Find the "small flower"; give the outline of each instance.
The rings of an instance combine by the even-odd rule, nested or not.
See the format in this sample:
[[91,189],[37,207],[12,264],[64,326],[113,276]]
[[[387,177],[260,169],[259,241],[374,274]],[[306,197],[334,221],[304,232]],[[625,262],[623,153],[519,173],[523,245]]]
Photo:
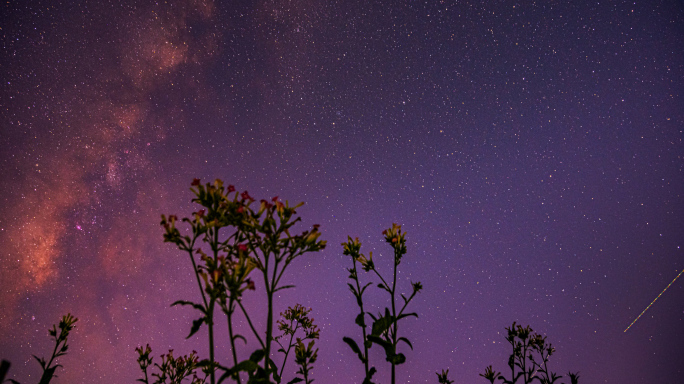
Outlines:
[[370,251],[368,259],[362,254],[359,255],[356,259],[362,266],[363,270],[367,272],[374,269],[374,263],[372,259],[372,251],[371,253]]
[[200,179],[198,178],[194,178],[191,184],[191,186],[199,186],[200,184]]
[[234,186],[233,185],[229,185],[227,188],[227,193],[231,193],[235,191],[236,190]]
[[240,195],[243,201],[246,200],[253,201],[251,202],[255,201],[254,198],[253,198],[249,195],[247,191],[245,191]]

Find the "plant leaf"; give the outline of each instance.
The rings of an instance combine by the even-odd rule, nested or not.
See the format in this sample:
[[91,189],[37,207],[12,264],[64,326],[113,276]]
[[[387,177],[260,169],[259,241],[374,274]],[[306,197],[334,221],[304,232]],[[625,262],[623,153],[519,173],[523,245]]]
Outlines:
[[366,326],[364,318],[365,317],[363,312],[362,312],[356,317],[355,322],[356,324],[363,328]]
[[286,286],[282,286],[277,288],[272,292],[275,292],[286,289],[293,288],[296,286],[294,285],[284,285]]
[[365,364],[367,360],[367,357],[363,355],[363,354],[357,344],[354,340],[348,337],[343,337],[343,341],[349,345],[352,350],[356,353],[359,358],[361,362]]
[[352,339],[348,337],[343,337],[343,341],[350,346],[350,347],[353,351],[361,356],[361,351],[356,342]]
[[368,286],[372,285],[372,283],[370,282],[368,283],[362,288],[360,294],[361,292],[361,296],[362,295]]
[[190,334],[185,338],[188,339],[192,336],[197,332],[198,332],[202,324],[206,322],[207,318],[206,317],[202,317],[193,321],[193,325],[192,325],[190,333]]
[[372,335],[369,335],[368,338],[371,341],[383,347],[385,351],[386,355],[386,359],[388,362],[392,362],[392,360],[396,354],[394,346],[389,342],[385,340],[380,337]]
[[257,363],[263,359],[265,355],[265,351],[262,349],[258,349],[252,353],[249,359],[251,361],[255,363]]
[[394,317],[389,314],[389,311],[386,311],[386,315],[377,319],[373,324],[371,334],[375,336],[381,335],[387,331],[390,327],[394,321]]
[[188,301],[180,300],[177,301],[171,304],[171,307],[178,305],[189,306],[191,306],[205,314],[206,314],[206,310],[205,309],[202,305]]
[[368,374],[364,379],[364,380],[362,384],[374,384],[371,380],[373,375],[377,372],[377,371],[375,367],[371,367],[368,372]]
[[413,349],[412,344],[410,342],[406,337],[401,337],[397,340],[399,341],[403,341],[407,344],[408,344],[412,351]]
[[44,371],[46,367],[45,366],[46,363],[44,359],[42,358],[38,358],[37,356],[33,355],[32,355],[39,363],[43,369]]
[[397,365],[403,364],[406,360],[406,358],[404,354],[400,353],[398,354],[396,354],[389,359],[387,360]]
[[397,320],[399,320],[406,317],[412,316],[418,318],[418,317],[417,313],[413,312],[415,313],[410,313],[402,314],[398,316]]

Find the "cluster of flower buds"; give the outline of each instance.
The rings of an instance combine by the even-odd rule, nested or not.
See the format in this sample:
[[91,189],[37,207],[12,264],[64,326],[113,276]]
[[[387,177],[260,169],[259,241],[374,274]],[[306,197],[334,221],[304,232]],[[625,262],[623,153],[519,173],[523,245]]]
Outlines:
[[319,339],[319,329],[314,323],[314,319],[308,317],[308,315],[312,309],[303,307],[301,304],[297,304],[293,307],[289,307],[286,311],[281,313],[282,319],[278,320],[277,322],[279,330],[285,335],[294,335],[297,329],[301,327],[305,334],[304,339]]
[[402,256],[407,252],[405,237],[405,233],[402,233],[400,224],[393,223],[391,228],[385,230],[381,233],[385,236],[386,241],[391,244],[395,251],[395,264],[399,264]]

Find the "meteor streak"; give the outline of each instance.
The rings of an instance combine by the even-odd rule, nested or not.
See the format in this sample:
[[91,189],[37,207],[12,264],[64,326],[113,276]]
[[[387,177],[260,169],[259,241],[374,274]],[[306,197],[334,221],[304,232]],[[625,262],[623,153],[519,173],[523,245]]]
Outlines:
[[683,269],[668,285],[644,310],[640,313],[637,317],[623,332],[627,332],[632,325],[644,314],[667,289],[684,273]]

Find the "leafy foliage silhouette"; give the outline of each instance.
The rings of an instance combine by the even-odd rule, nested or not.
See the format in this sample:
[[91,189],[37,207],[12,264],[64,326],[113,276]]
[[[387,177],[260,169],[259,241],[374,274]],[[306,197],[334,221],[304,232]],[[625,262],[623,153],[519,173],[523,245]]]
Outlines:
[[[136,347],[138,365],[145,377],[136,380],[146,384],[191,384],[220,383],[231,379],[241,384],[240,373],[247,374],[247,384],[282,383],[287,358],[294,347],[294,361],[298,368],[295,377],[286,383],[314,383],[311,373],[318,356],[315,340],[319,339],[319,329],[309,315],[312,310],[297,304],[282,313],[277,325],[280,335],[273,337],[273,302],[275,293],[294,286],[280,284],[285,270],[294,259],[306,253],[322,250],[327,242],[319,240],[318,225],[297,235],[290,235],[290,228],[302,219],[294,215],[302,203],[292,207],[274,197],[269,201],[261,200],[259,204],[246,192],[238,193],[232,185],[225,187],[220,179],[203,185],[195,178],[190,187],[196,197],[191,200],[202,208],[180,221],[190,226],[190,233],[183,235],[176,225],[178,218],[174,215],[162,216],[161,225],[165,228],[164,241],[172,243],[189,256],[200,293],[200,302],[178,300],[171,305],[189,306],[200,312],[200,317],[192,322],[188,338],[198,332],[204,324],[208,327],[209,358],[200,360],[197,351],[176,358],[171,350],[160,356],[162,362],[154,363],[150,345]],[[407,251],[405,236],[399,225],[395,224],[381,233],[394,252],[392,284],[376,269],[372,253],[367,257],[360,252],[361,244],[357,238],[342,243],[344,255],[352,257],[352,267],[347,269],[350,281],[347,286],[355,297],[360,311],[354,321],[361,329],[363,351],[352,337],[342,338],[364,365],[364,384],[374,384],[371,379],[378,370],[369,363],[369,349],[375,344],[381,346],[391,367],[391,384],[396,382],[395,366],[406,362],[406,356],[396,350],[400,341],[414,349],[409,339],[398,334],[399,319],[418,316],[416,312],[406,313],[407,306],[423,288],[420,282],[411,283],[412,293],[407,297],[400,293],[403,303],[397,303],[397,283],[398,267]],[[507,378],[489,366],[480,375],[492,384],[498,380],[505,384],[529,383],[554,384],[563,377],[549,370],[548,361],[555,351],[546,338],[514,322],[507,330],[507,340],[513,349],[508,361],[512,376]],[[43,370],[39,384],[49,384],[60,364],[53,365],[55,359],[67,354],[67,338],[78,320],[68,313],[48,333],[56,341],[50,360],[34,356]],[[258,332],[242,302],[246,291],[257,289],[251,273],[262,274],[268,307],[265,332]],[[372,282],[361,285],[357,263],[366,272],[372,272],[379,280],[376,287],[388,293],[390,304],[375,316],[365,309],[363,295]],[[233,367],[224,366],[215,360],[214,320],[221,312],[226,316]],[[245,337],[234,332],[233,326],[236,314],[242,314],[259,345],[246,360],[238,362],[235,340],[248,341]],[[279,369],[271,358],[271,342],[277,343],[284,358]],[[436,373],[439,384],[452,384],[446,369]],[[4,380],[10,364],[4,360],[0,366],[0,383]],[[579,374],[570,372],[566,375],[572,384],[578,384]],[[198,244],[205,244],[210,251],[204,252]],[[373,321],[369,332],[366,315]],[[16,380],[8,379],[12,384],[19,384]]]
[[444,370],[443,369],[441,373],[438,372],[436,373],[438,377],[438,383],[441,384],[451,384],[455,381],[448,379],[448,374],[449,370],[447,369],[446,371]]
[[[69,314],[63,316],[58,325],[53,325],[52,329],[47,330],[49,335],[55,340],[55,346],[49,360],[32,355],[40,365],[43,371],[40,379],[39,384],[48,384],[56,376],[55,372],[58,367],[63,367],[59,364],[52,365],[56,358],[66,355],[68,348],[68,337],[71,331],[73,330],[78,319],[74,317],[69,313]],[[16,380],[10,379],[8,381],[14,384],[20,384]]]
[[[196,362],[195,368],[208,368],[210,384],[216,384],[216,370],[224,372],[218,379],[219,384],[230,377],[240,383],[240,371],[248,374],[248,383],[270,383],[272,378],[277,384],[281,382],[282,368],[279,372],[271,356],[271,345],[275,340],[273,332],[273,302],[275,293],[294,286],[280,284],[287,266],[298,257],[306,253],[319,251],[325,247],[326,242],[319,240],[318,224],[298,235],[291,235],[290,230],[301,218],[295,217],[296,209],[304,203],[291,207],[274,197],[269,201],[261,200],[259,204],[246,191],[239,194],[232,185],[225,187],[221,180],[203,184],[195,178],[190,187],[195,197],[191,200],[202,208],[181,221],[190,226],[190,233],[183,235],[176,226],[178,219],[175,215],[162,216],[161,225],[165,228],[164,241],[172,243],[189,255],[201,297],[201,302],[178,300],[171,305],[191,306],[200,312],[200,317],[193,321],[188,337],[194,335],[205,323],[208,329],[209,359]],[[242,301],[244,291],[257,289],[250,275],[254,270],[261,273],[267,298],[266,330],[263,334],[257,331]],[[233,366],[227,367],[215,361],[214,327],[217,308],[226,316]],[[234,316],[239,308],[260,346],[248,359],[238,363],[235,341],[239,339],[246,343],[246,338],[234,332]],[[206,244],[210,250],[206,253],[199,246],[200,242]]]
[[[395,365],[403,364],[406,360],[405,354],[396,352],[400,340],[413,349],[411,342],[405,337],[399,337],[398,328],[398,321],[407,317],[418,317],[417,312],[405,313],[405,309],[422,287],[420,282],[412,283],[412,292],[408,298],[402,294],[403,304],[397,312],[398,306],[396,302],[398,267],[403,256],[407,253],[405,234],[401,230],[401,226],[394,224],[390,228],[383,231],[386,242],[390,244],[394,251],[393,272],[391,284],[384,278],[376,268],[371,253],[367,257],[360,253],[361,244],[356,237],[353,241],[348,235],[348,242],[342,243],[344,255],[352,256],[352,268],[348,269],[350,278],[355,284],[348,283],[349,288],[355,296],[361,312],[356,319],[356,324],[362,328],[364,352],[362,352],[355,341],[348,337],[342,338],[357,355],[364,364],[365,372],[364,384],[372,384],[372,376],[376,371],[374,367],[369,368],[368,355],[368,349],[374,344],[381,346],[385,351],[386,359],[391,365],[391,383],[395,384],[396,378]],[[384,314],[380,313],[376,316],[364,311],[362,296],[368,286],[373,283],[368,283],[362,287],[358,280],[357,260],[366,272],[372,271],[382,281],[376,286],[389,294],[391,308],[385,307]],[[372,319],[371,333],[367,335],[365,319],[367,313]]]
[[[523,327],[514,322],[511,327],[506,327],[507,335],[506,339],[512,347],[512,352],[508,361],[508,365],[511,371],[511,375],[509,379],[492,369],[491,365],[486,368],[484,374],[478,374],[487,380],[492,384],[497,380],[501,380],[504,384],[514,384],[521,380],[523,384],[527,384],[531,383],[535,380],[542,384],[552,384],[564,377],[559,375],[549,370],[548,363],[550,357],[555,351],[551,344],[546,342],[546,337],[534,332],[529,326]],[[567,373],[570,379],[572,384],[577,384],[579,377],[578,373]]]
[[[167,383],[178,384],[182,383],[185,379],[191,376],[190,381],[191,384],[204,384],[207,378],[208,370],[205,366],[203,379],[197,376],[198,361],[197,352],[193,351],[190,355],[186,355],[176,358],[173,355],[173,350],[169,350],[168,354],[161,354],[161,364],[153,364],[158,369],[159,373],[154,373],[151,375],[157,379],[151,383],[158,384]],[[139,355],[138,362],[141,369],[145,373],[145,378],[136,380],[146,384],[150,384],[148,376],[148,367],[152,364],[151,349],[148,343],[144,349],[141,347],[135,348]]]
[[[285,312],[281,313],[282,319],[278,321],[278,329],[284,333],[274,339],[281,348],[277,350],[285,355],[278,376],[282,377],[287,358],[292,347],[295,347],[295,361],[301,367],[298,373],[303,375],[304,379],[296,378],[294,382],[307,380],[308,374],[311,369],[307,364],[314,364],[316,357],[316,352],[307,356],[309,358],[299,357],[306,355],[303,345],[302,338],[297,337],[295,342],[295,335],[300,328],[304,334],[304,340],[311,339],[310,345],[313,346],[313,340],[319,338],[319,329],[307,315],[311,312],[311,308],[307,309],[297,303],[294,308],[289,306]],[[287,347],[286,347],[279,341],[286,338],[290,336]]]

